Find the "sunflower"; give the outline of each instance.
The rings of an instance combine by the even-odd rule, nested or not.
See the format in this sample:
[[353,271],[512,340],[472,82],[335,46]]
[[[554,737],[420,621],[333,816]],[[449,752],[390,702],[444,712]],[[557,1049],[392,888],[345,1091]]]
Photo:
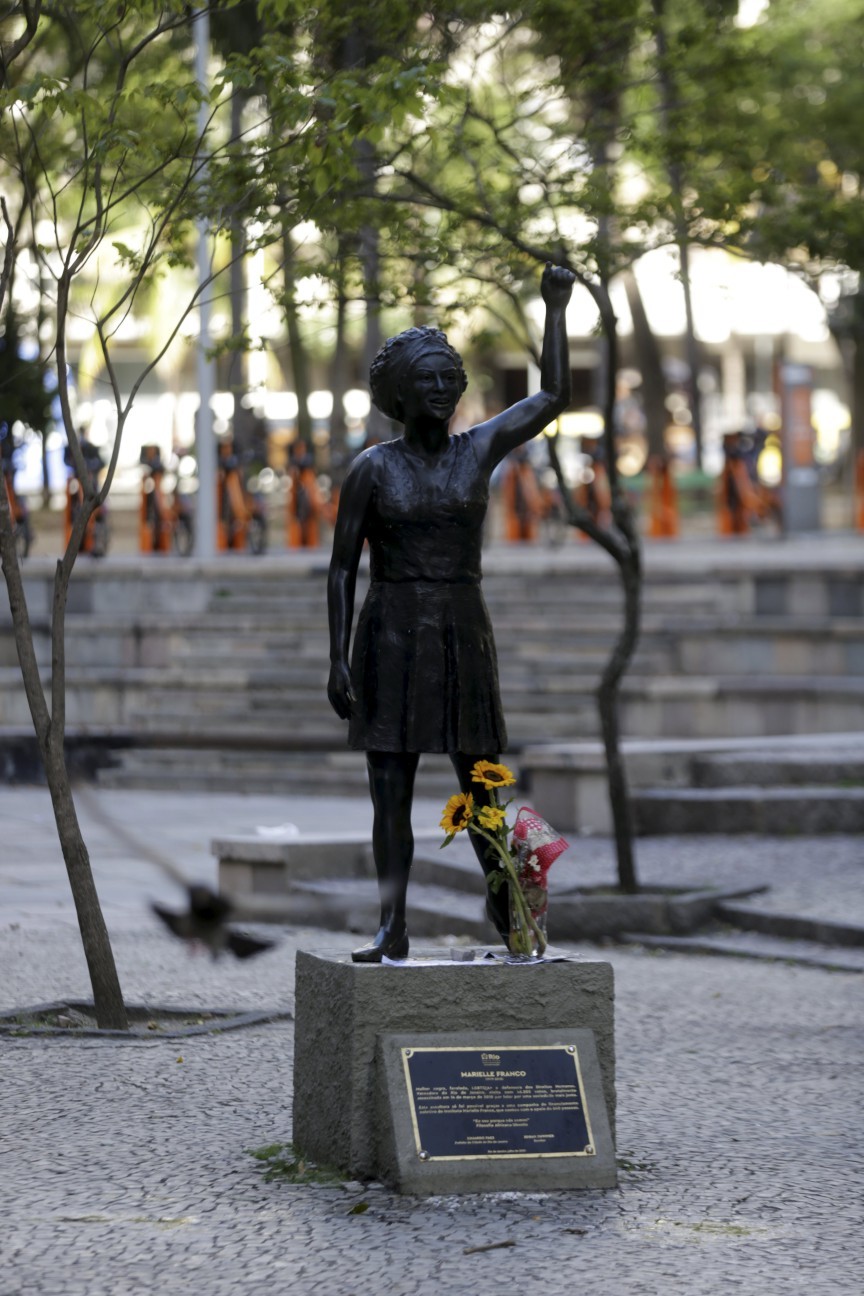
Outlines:
[[486,789],[495,789],[501,787],[507,787],[515,784],[516,780],[515,776],[509,768],[502,764],[497,764],[482,760],[476,762],[472,770],[472,781],[482,784]]
[[477,817],[480,826],[493,832],[497,831],[504,823],[506,813],[504,809],[494,806],[484,806],[479,811]]
[[448,834],[453,834],[463,831],[468,825],[473,816],[473,796],[469,793],[458,793],[451,797],[446,804],[440,825]]

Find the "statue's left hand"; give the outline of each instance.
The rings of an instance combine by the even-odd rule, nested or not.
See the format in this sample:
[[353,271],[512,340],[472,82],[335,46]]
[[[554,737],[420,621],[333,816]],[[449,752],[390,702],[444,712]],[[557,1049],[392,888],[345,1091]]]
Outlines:
[[547,307],[558,306],[566,306],[570,299],[574,282],[576,277],[574,273],[565,267],[557,266],[547,263],[544,269],[541,281],[541,293]]
[[350,672],[346,662],[339,660],[332,664],[328,685],[328,697],[331,705],[341,719],[349,719],[355,699],[351,686]]

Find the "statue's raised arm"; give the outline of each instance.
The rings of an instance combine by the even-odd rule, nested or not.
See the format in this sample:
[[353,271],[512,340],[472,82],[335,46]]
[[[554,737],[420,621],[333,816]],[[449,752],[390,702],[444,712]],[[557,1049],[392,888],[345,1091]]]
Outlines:
[[535,436],[566,408],[570,400],[570,367],[565,315],[575,279],[574,273],[563,267],[546,264],[541,281],[541,294],[546,305],[546,316],[541,361],[541,389],[537,394],[530,396],[471,430],[479,458],[491,470],[511,451]]

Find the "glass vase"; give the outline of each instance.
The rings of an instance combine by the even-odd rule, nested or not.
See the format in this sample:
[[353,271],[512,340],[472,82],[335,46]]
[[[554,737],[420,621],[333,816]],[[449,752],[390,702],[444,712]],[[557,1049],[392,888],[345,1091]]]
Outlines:
[[548,890],[533,884],[521,885],[518,892],[511,881],[510,892],[509,919],[510,925],[509,948],[512,958],[529,960],[539,958],[543,953],[547,945],[546,928],[548,905]]

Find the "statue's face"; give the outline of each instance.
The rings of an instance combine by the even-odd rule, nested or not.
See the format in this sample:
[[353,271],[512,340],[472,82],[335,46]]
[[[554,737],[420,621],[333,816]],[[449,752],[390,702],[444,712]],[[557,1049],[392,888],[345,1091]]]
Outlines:
[[431,351],[427,355],[419,357],[401,385],[399,394],[405,420],[434,419],[448,421],[453,415],[462,393],[462,387],[460,373],[452,358],[442,351]]

